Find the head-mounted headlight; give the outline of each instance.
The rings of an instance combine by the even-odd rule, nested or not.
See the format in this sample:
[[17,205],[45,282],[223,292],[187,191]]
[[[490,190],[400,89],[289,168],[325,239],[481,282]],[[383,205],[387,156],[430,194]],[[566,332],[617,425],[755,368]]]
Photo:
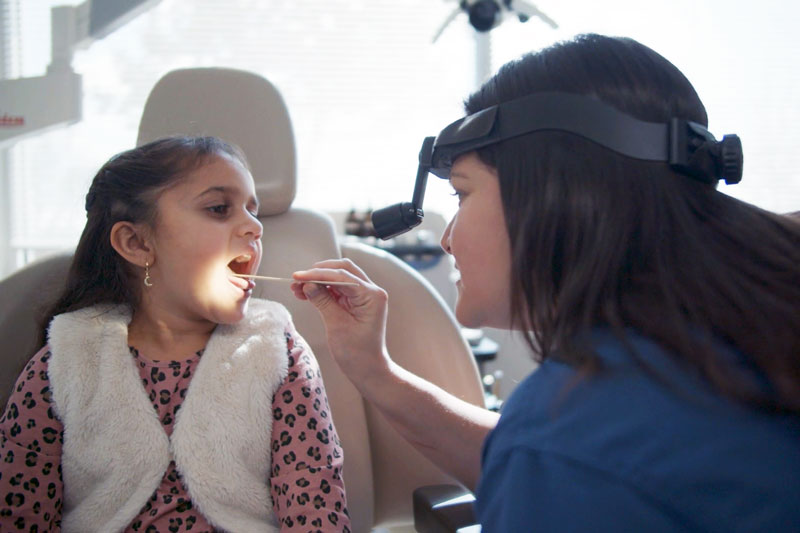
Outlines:
[[[447,180],[454,161],[463,154],[518,136],[538,131],[562,131],[578,135],[625,156],[645,161],[666,162],[676,171],[707,182],[723,178],[729,185],[741,181],[743,159],[740,139],[735,135],[726,135],[719,143],[706,128],[695,122],[674,118],[667,123],[656,123],[641,121],[614,108],[595,98],[567,93],[550,92],[535,94],[493,106],[458,120],[443,129],[438,136],[425,138],[419,157],[419,164],[412,202],[401,203],[375,211],[371,217],[378,238],[388,239],[407,231],[420,223],[424,215],[422,205],[428,172]],[[709,176],[690,160],[702,145],[709,145],[709,151],[715,159],[715,176]]]

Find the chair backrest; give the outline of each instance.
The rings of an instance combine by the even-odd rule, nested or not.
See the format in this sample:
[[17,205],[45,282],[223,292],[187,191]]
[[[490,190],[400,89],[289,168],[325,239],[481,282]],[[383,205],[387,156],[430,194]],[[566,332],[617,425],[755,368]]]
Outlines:
[[[260,203],[259,216],[264,226],[262,274],[285,277],[320,260],[343,256],[331,218],[322,213],[292,207],[296,184],[296,161],[294,139],[288,111],[277,89],[260,75],[232,69],[201,68],[170,71],[153,88],[144,108],[138,136],[137,145],[171,134],[214,135],[238,145],[244,152],[250,165]],[[330,357],[320,316],[310,304],[295,299],[285,284],[259,282],[254,295],[278,301],[288,307],[297,328],[319,360],[333,415],[345,455],[345,479],[353,532],[369,532],[373,527],[408,526],[413,523],[411,491],[419,485],[453,482],[404,441],[362,398]],[[396,258],[366,246],[348,245],[343,254],[359,263],[375,281],[391,292],[387,338],[389,349],[398,362],[473,403],[483,403],[477,368],[450,312],[423,278]],[[0,358],[4,374],[7,359],[29,357],[35,348],[22,348],[34,344],[32,328],[24,329],[36,311],[29,296],[39,294],[41,281],[53,279],[52,298],[65,277],[69,259],[67,255],[32,265],[0,283]],[[14,381],[21,365],[3,383]]]
[[[387,346],[394,360],[403,367],[454,394],[463,400],[478,405],[485,405],[476,364],[452,314],[444,301],[423,276],[389,253],[364,244],[351,243],[342,245],[342,254],[359,265],[375,283],[387,290],[389,297],[387,332]],[[413,524],[412,495],[415,488],[426,485],[457,484],[455,480],[446,475],[400,437],[373,406],[366,404],[367,421],[373,466],[373,484],[375,503],[375,524],[385,526]]]
[[227,68],[195,68],[175,70],[168,73],[157,82],[147,99],[140,123],[137,140],[137,146],[168,135],[213,135],[238,145],[246,155],[256,183],[256,190],[260,201],[259,216],[279,214],[288,210],[295,196],[296,184],[296,155],[293,131],[288,111],[281,95],[269,81],[253,73]]
[[72,257],[70,252],[37,261],[14,273],[0,282],[0,405],[5,406],[18,376],[29,359],[40,349],[39,342],[41,322],[45,314],[63,288]]

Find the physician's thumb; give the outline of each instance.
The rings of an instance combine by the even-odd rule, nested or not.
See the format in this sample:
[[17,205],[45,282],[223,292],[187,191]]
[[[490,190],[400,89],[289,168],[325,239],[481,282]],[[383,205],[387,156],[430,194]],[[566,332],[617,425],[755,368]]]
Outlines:
[[326,288],[323,287],[315,283],[304,283],[302,290],[306,297],[318,310],[322,314],[324,319],[328,315],[336,310],[337,304]]

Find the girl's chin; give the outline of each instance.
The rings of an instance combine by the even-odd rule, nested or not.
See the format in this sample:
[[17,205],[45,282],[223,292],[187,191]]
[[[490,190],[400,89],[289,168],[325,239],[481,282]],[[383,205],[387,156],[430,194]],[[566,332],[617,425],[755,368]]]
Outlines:
[[233,325],[243,320],[246,315],[249,302],[249,295],[242,298],[234,304],[223,307],[218,307],[216,311],[213,313],[214,317],[213,320],[218,324]]

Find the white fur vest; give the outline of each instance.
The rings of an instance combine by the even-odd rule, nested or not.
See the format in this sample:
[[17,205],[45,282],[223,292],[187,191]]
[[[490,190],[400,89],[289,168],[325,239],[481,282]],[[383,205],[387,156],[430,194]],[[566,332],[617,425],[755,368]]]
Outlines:
[[245,319],[234,326],[217,326],[195,370],[185,399],[177,414],[171,438],[167,436],[145,391],[127,345],[127,327],[131,317],[126,308],[105,306],[87,308],[55,317],[49,329],[49,376],[56,413],[63,424],[62,474],[64,483],[63,532],[121,532],[136,516],[156,489],[173,457],[196,507],[217,528],[232,532],[277,531],[269,489],[272,398],[288,374],[285,331],[290,322],[289,313],[278,303],[252,299]]

